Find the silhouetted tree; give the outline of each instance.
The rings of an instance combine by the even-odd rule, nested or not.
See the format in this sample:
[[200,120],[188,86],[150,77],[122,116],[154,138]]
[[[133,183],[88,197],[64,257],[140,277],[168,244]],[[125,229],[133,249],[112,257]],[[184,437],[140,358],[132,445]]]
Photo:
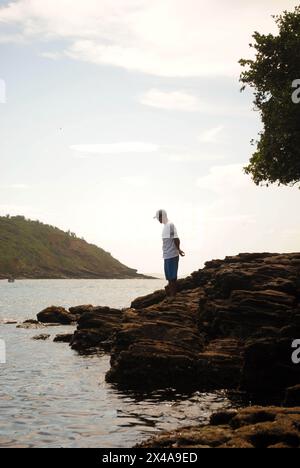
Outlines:
[[243,84],[242,91],[248,85],[255,89],[255,105],[261,115],[263,126],[263,130],[259,135],[258,141],[251,141],[256,146],[256,150],[252,156],[249,165],[245,168],[245,172],[251,175],[254,181],[258,186],[261,182],[293,185],[300,181],[300,88],[296,89],[300,84],[300,6],[297,6],[293,12],[284,11],[282,15],[274,17],[279,29],[278,35],[263,35],[255,32],[253,36],[255,42],[249,46],[256,49],[256,56],[254,60],[240,60],[240,64],[245,68],[241,75],[240,80]]

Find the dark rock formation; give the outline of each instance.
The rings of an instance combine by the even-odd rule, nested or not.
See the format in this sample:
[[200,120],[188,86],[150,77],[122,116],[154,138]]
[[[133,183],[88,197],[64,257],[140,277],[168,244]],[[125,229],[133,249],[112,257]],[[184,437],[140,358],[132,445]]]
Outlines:
[[86,310],[81,310],[80,317],[78,321],[78,327],[71,341],[72,348],[82,352],[97,348],[103,349],[109,351],[112,345],[112,341],[116,332],[120,330],[122,325],[122,311],[116,309],[112,309],[108,307],[95,307],[87,306]]
[[295,385],[297,386],[287,388],[285,396],[285,399],[283,403],[284,406],[289,407],[300,406],[300,385]]
[[31,321],[26,321],[20,324],[18,324],[16,328],[23,329],[37,329],[46,328],[46,324],[43,324],[37,321],[29,320]]
[[236,412],[231,411],[219,413],[212,416],[210,424],[205,426],[188,427],[175,430],[168,433],[163,433],[137,446],[140,448],[255,448],[300,448],[300,407],[291,409],[272,407],[249,407]]
[[77,316],[72,314],[62,307],[59,307],[51,306],[40,312],[37,316],[38,321],[44,323],[53,323],[58,324],[67,325],[71,324],[77,320]]
[[232,389],[238,388],[251,392],[277,392],[300,383],[300,366],[292,362],[292,342],[300,336],[300,254],[246,253],[207,262],[204,268],[178,282],[178,294],[173,300],[167,299],[164,290],[134,300],[129,309],[119,310],[105,307],[82,306],[60,311],[58,316],[67,316],[69,321],[78,320],[78,328],[71,341],[72,349],[87,352],[96,348],[111,352],[111,368],[107,375],[107,381],[130,387],[162,388],[171,387],[203,390]]
[[165,291],[157,291],[152,295],[136,299],[131,308],[123,312],[123,324],[115,336],[112,352],[111,369],[106,377],[108,381],[131,386],[162,387],[173,386],[177,388],[185,386],[202,390],[240,387],[250,391],[278,391],[300,383],[300,365],[292,364],[292,341],[300,336],[300,253],[292,254],[248,253],[207,262],[205,268],[194,273],[190,277],[179,281],[179,292],[176,298],[170,301],[165,299]]
[[39,341],[37,340],[45,341],[49,339],[50,337],[50,335],[48,334],[42,334],[32,337],[32,341],[33,340]]
[[81,305],[74,307],[70,307],[69,310],[70,314],[75,317],[76,321],[78,321],[83,314],[92,310],[93,309],[93,305]]
[[73,334],[59,334],[58,336],[57,334],[53,341],[59,343],[69,343],[71,342],[73,338]]

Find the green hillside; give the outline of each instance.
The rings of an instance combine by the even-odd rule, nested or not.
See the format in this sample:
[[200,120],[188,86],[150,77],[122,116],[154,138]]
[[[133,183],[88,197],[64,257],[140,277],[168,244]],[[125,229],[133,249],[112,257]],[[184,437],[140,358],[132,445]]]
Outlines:
[[6,278],[11,275],[17,278],[132,278],[144,277],[138,274],[137,271],[122,264],[102,249],[94,245],[89,244],[82,239],[77,238],[75,234],[70,232],[66,233],[55,227],[43,224],[41,222],[28,220],[21,216],[8,217],[0,217],[0,278]]

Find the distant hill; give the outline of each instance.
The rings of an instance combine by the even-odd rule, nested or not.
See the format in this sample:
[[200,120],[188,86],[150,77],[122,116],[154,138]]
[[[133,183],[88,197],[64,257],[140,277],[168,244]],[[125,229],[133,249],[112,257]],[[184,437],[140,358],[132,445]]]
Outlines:
[[146,276],[137,274],[137,270],[125,266],[102,249],[92,244],[88,244],[85,240],[77,238],[75,234],[70,232],[66,233],[55,227],[44,224],[38,221],[27,220],[22,216],[8,217],[0,217],[0,280],[11,276],[18,278],[105,278],[117,279],[142,278]]

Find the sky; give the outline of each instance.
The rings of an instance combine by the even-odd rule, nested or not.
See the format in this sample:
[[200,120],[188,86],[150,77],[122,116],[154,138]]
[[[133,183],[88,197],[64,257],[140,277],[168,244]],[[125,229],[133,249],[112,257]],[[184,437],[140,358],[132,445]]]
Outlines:
[[265,251],[280,252],[300,251],[299,189],[293,187],[257,187],[243,171],[254,149],[250,142],[261,129],[260,116],[253,108],[252,90],[241,93],[239,58],[253,58],[253,50],[249,46],[253,32],[276,33],[276,26],[271,15],[292,9],[299,3],[291,0],[254,0],[250,2],[233,0],[0,0],[0,215],[17,214],[58,226],[102,247],[125,264],[144,273],[162,273],[161,227],[153,218],[157,209],[166,209],[170,218],[176,225],[186,257],[181,261],[180,274],[185,275],[202,267],[205,261],[245,252]]

